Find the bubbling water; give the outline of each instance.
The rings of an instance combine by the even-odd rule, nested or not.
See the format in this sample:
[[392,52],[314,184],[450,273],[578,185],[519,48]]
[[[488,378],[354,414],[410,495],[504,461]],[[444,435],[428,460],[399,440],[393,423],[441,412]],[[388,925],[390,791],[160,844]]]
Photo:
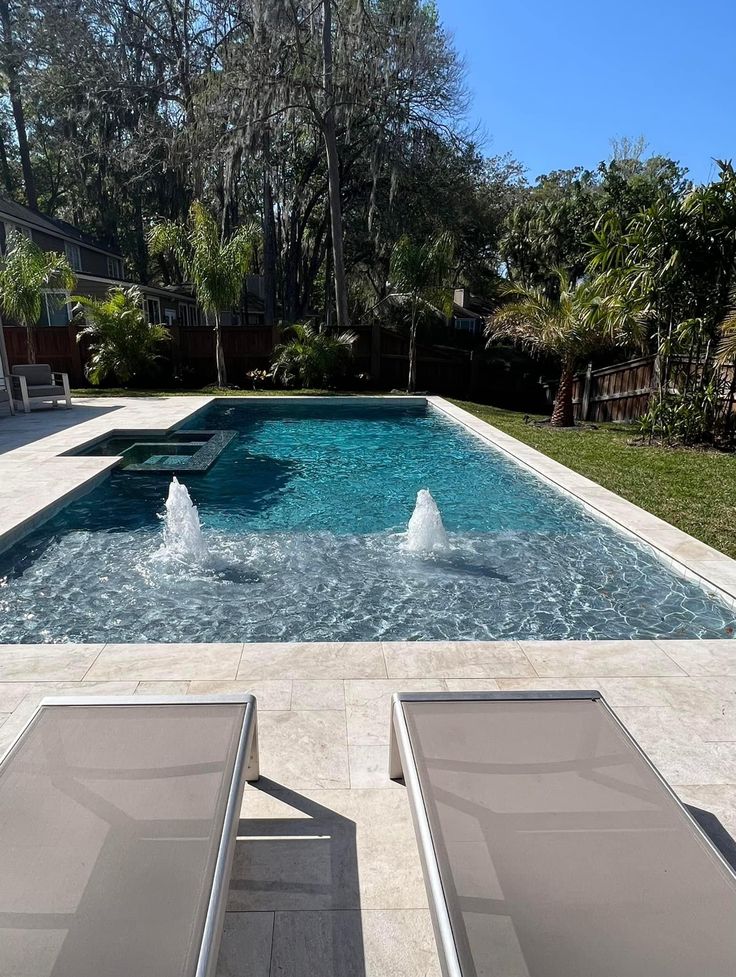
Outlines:
[[443,524],[439,509],[429,490],[423,488],[418,492],[415,508],[409,521],[403,547],[407,551],[417,553],[446,553],[450,548],[449,539]]
[[174,476],[170,485],[165,505],[166,509],[164,517],[164,540],[162,550],[162,555],[180,562],[190,564],[206,564],[209,560],[209,552],[207,544],[203,536],[197,507],[193,503],[186,487]]

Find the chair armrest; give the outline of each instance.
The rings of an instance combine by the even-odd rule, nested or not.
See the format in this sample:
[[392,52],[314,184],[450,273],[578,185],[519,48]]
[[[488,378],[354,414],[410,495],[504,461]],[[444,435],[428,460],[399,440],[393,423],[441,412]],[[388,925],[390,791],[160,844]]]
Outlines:
[[66,378],[68,382],[68,374],[63,372],[56,371],[52,371],[51,375],[53,382],[63,384]]
[[27,381],[25,377],[13,374],[5,379],[10,381],[10,389],[20,398],[25,394],[27,397]]

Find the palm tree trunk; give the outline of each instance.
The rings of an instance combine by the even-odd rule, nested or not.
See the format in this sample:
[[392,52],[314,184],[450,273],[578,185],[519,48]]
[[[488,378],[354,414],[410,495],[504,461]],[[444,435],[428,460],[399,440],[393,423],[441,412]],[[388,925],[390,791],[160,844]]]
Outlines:
[[223,388],[227,385],[227,375],[222,336],[220,317],[219,311],[215,311],[214,315],[215,321],[214,331],[215,335],[217,378],[218,387]]
[[573,396],[574,376],[574,362],[563,360],[561,375],[550,422],[551,426],[560,427],[567,427],[574,426]]
[[416,388],[417,347],[417,313],[415,304],[413,304],[409,340],[409,371],[407,388],[407,392],[414,393]]
[[35,364],[36,360],[36,344],[35,325],[29,322],[26,322],[26,332],[27,354],[28,363]]

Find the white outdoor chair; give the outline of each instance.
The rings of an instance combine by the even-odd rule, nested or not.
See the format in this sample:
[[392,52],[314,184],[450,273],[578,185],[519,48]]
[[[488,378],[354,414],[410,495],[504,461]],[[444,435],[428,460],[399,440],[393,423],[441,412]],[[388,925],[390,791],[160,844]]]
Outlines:
[[60,400],[65,401],[67,410],[72,407],[70,388],[68,374],[52,371],[49,364],[24,364],[14,366],[11,371],[12,396],[16,407],[28,413],[32,406],[51,402],[55,408]]
[[13,399],[10,388],[11,386],[11,382],[9,378],[0,375],[0,412],[3,412],[7,408],[10,415],[14,414],[14,406]]

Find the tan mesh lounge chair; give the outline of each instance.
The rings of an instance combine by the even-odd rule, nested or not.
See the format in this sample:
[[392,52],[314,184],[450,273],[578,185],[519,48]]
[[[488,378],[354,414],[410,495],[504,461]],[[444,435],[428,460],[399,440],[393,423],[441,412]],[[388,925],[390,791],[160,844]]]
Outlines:
[[443,974],[450,977],[732,977],[736,974],[736,876],[597,692],[563,693],[452,693],[396,695],[392,707],[391,776],[405,779],[420,850]]
[[67,410],[72,407],[69,379],[67,373],[53,372],[49,364],[25,364],[12,367],[10,379],[16,408],[28,413],[35,404],[51,403],[55,408],[60,400],[64,400]]
[[0,975],[16,977],[212,977],[215,969],[245,779],[257,779],[256,705],[253,696],[160,698],[156,697],[46,699],[0,765]]

